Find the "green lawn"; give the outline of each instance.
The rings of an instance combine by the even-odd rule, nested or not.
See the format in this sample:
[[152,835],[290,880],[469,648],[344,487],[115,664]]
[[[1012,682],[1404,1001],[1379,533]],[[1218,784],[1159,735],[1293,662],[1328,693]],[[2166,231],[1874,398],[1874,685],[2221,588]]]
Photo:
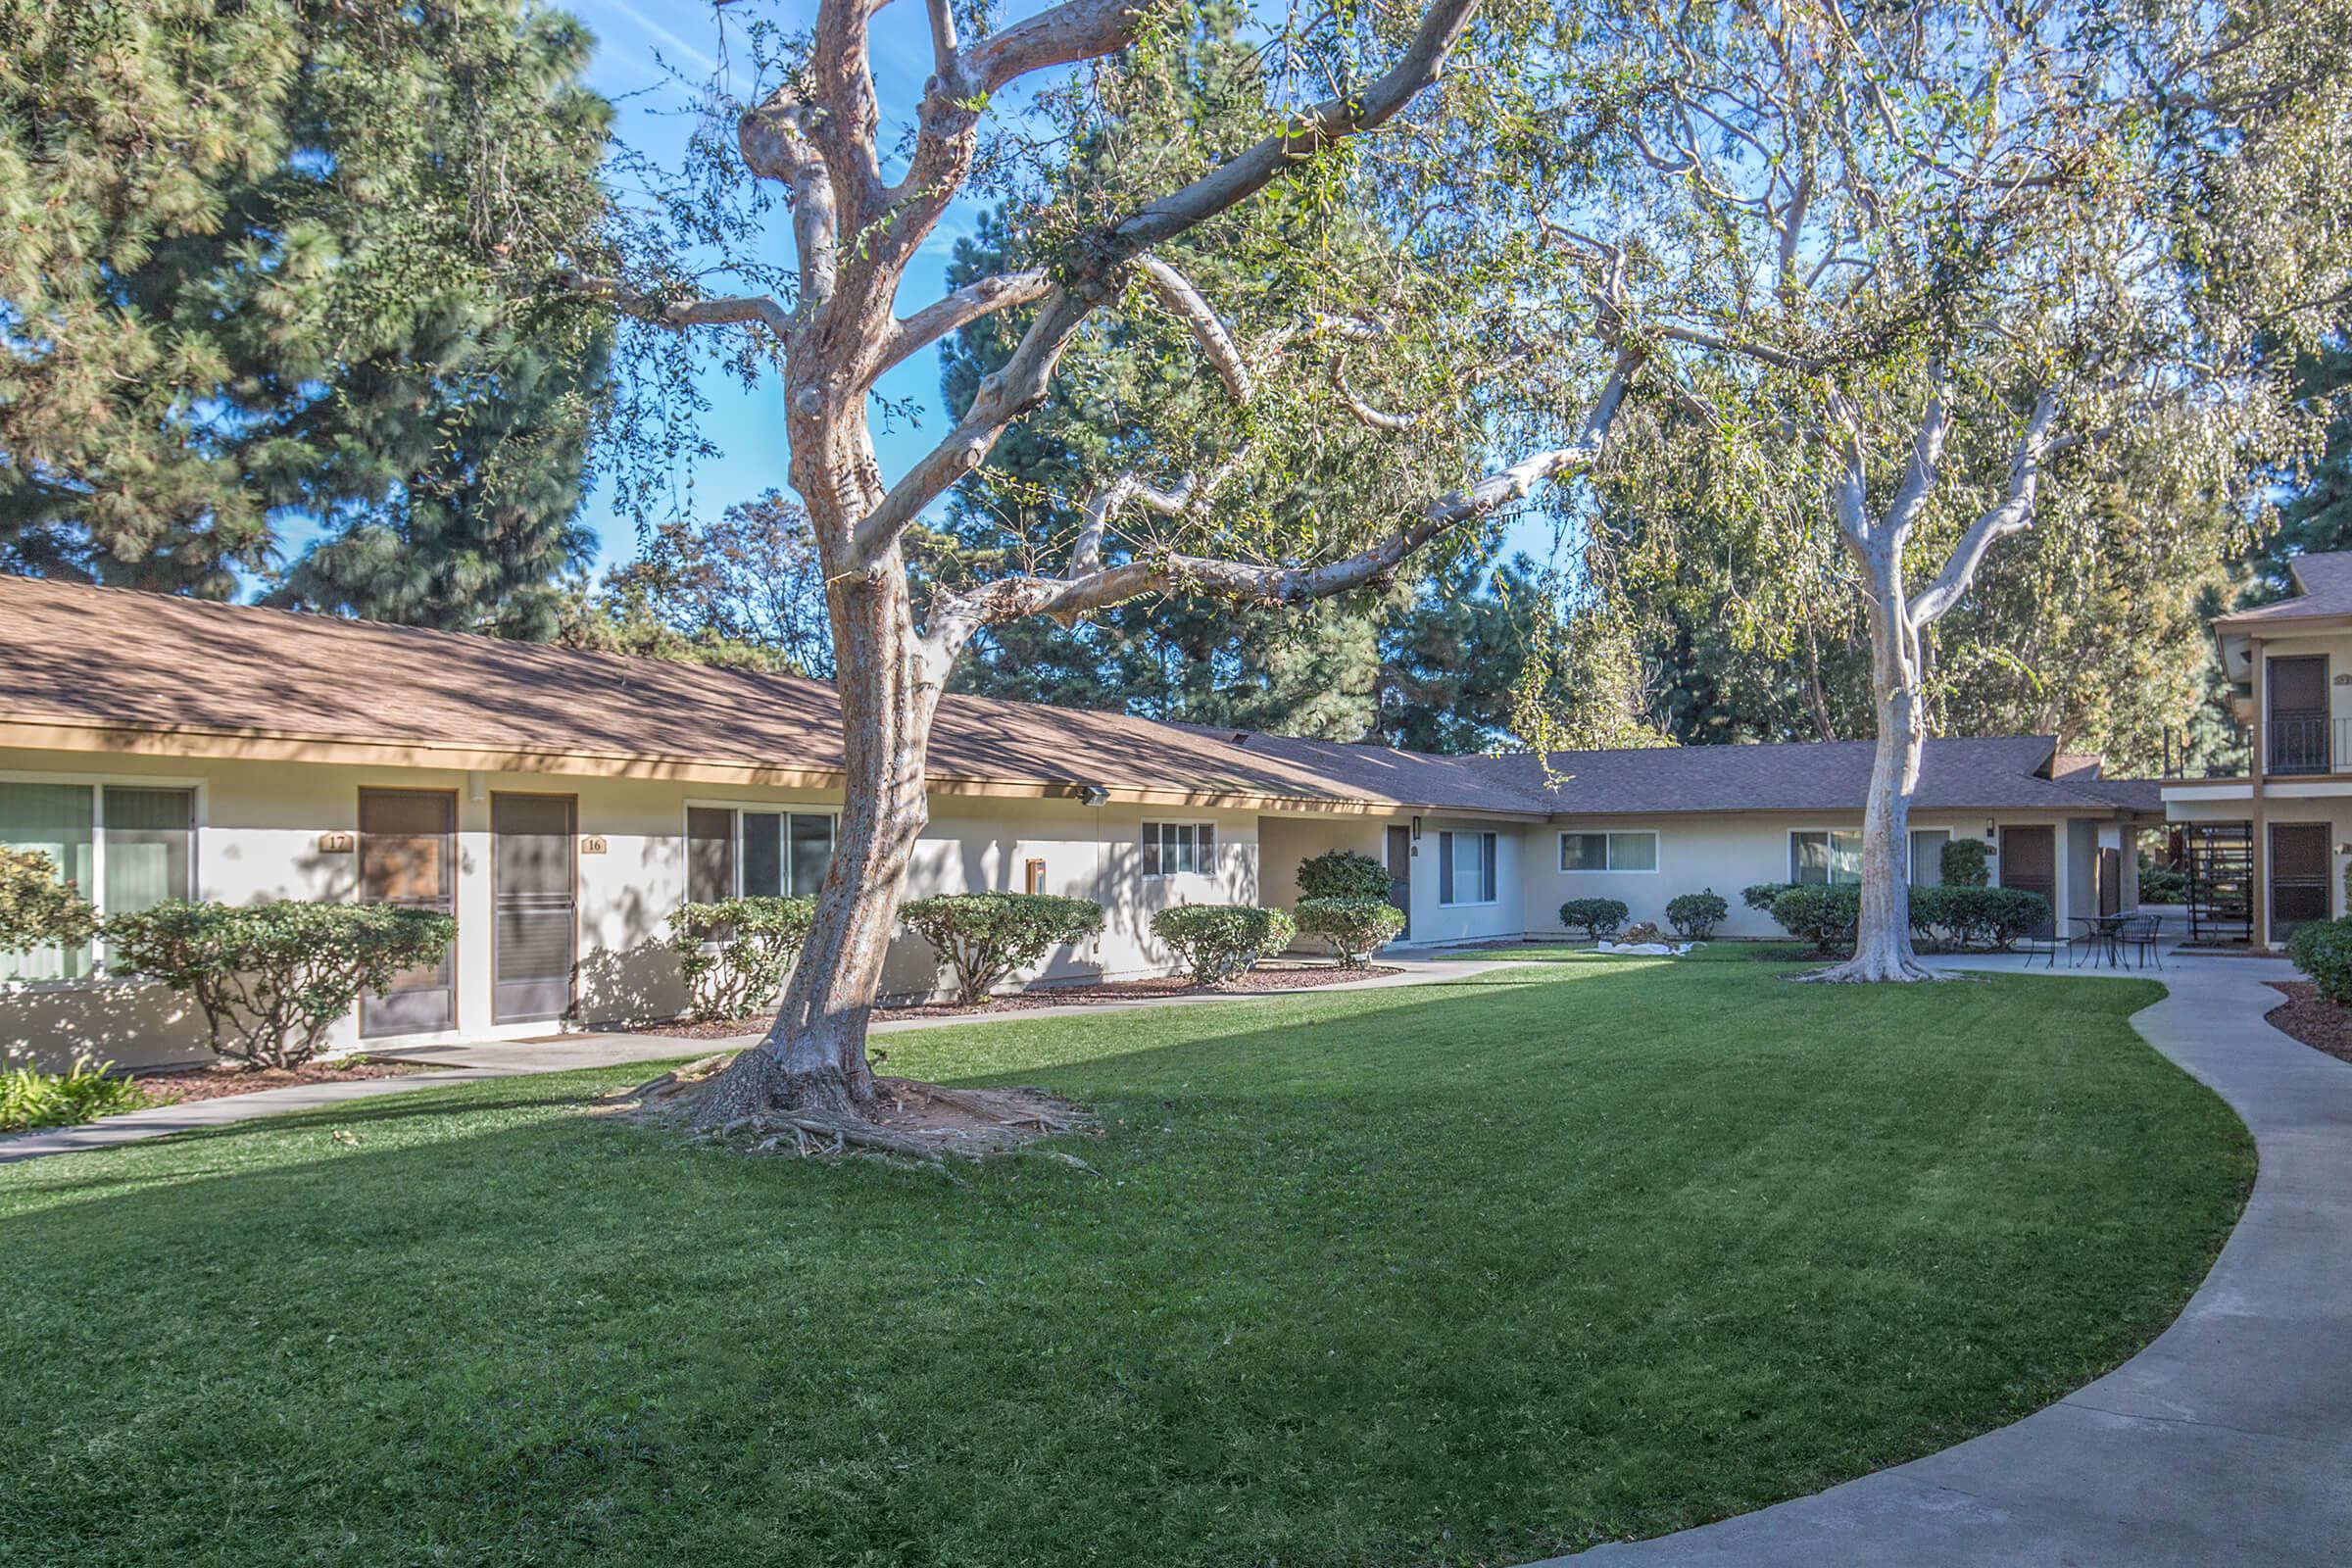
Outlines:
[[1035,1157],[999,1162],[958,1185],[920,1171],[741,1158],[578,1113],[591,1094],[641,1071],[497,1082],[269,1120],[183,1140],[0,1168],[0,1562],[125,1564],[1301,1564],[1509,1561],[1741,1511],[1932,1449],[2033,1409],[2127,1355],[2178,1311],[2236,1214],[2252,1173],[2251,1144],[2225,1106],[2139,1043],[2123,1020],[2157,992],[2139,982],[2009,977],[1896,989],[1794,988],[1734,947],[1703,962],[1575,959],[1415,989],[978,1025],[890,1040],[891,1072],[1050,1085],[1100,1109],[1107,1135],[1080,1149],[1100,1176]]

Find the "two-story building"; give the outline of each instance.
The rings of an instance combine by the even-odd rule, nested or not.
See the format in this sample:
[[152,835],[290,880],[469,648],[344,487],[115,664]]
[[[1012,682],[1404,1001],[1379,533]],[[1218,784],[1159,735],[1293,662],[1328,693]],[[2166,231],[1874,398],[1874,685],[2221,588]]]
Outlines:
[[2282,945],[2302,923],[2345,914],[2344,874],[2352,857],[2352,552],[2309,555],[2292,564],[2298,594],[2276,603],[2216,617],[2211,624],[2238,718],[2249,727],[2250,763],[2243,777],[2168,782],[2162,791],[2168,819],[2182,826],[2199,924],[2223,939],[2242,937],[2263,948]]

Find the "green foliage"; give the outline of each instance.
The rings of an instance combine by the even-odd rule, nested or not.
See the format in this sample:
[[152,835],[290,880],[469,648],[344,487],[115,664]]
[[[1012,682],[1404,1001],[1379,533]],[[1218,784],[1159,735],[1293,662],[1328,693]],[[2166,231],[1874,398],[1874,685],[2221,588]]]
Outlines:
[[1342,968],[1367,967],[1371,955],[1404,929],[1405,915],[1383,896],[1328,895],[1301,899],[1294,910],[1298,931],[1329,943]]
[[901,920],[932,946],[940,965],[955,974],[957,1002],[968,1004],[986,1001],[994,989],[1016,970],[1034,963],[1055,947],[1099,934],[1103,926],[1103,909],[1092,901],[1055,896],[990,892],[942,896],[906,903],[900,910]]
[[554,576],[594,547],[574,521],[607,332],[600,308],[539,298],[553,259],[597,234],[608,106],[580,85],[591,39],[572,18],[515,0],[463,0],[421,7],[372,0],[331,5],[148,0],[100,5],[0,0],[0,312],[9,321],[0,364],[0,567],[220,596],[279,564],[282,515],[318,517],[327,535],[283,585],[287,601],[427,624],[549,635]]
[[1942,846],[1939,858],[1939,873],[1942,884],[1951,887],[1985,887],[1989,880],[1987,849],[1982,840],[1970,837],[1953,837]]
[[1387,866],[1377,858],[1350,851],[1336,849],[1302,860],[1298,867],[1297,880],[1301,899],[1386,899],[1392,881]]
[[1770,882],[1747,886],[1741,890],[1741,901],[1745,907],[1760,912],[1770,914],[1780,895],[1797,884],[1783,882]]
[[1158,910],[1151,920],[1152,932],[1172,949],[1198,985],[1214,986],[1250,970],[1258,960],[1287,949],[1298,929],[1291,915],[1283,910],[1243,906],[1186,905]]
[[1669,901],[1666,906],[1666,917],[1679,934],[1688,940],[1702,941],[1711,938],[1716,927],[1729,916],[1728,902],[1708,889],[1698,893],[1681,895]]
[[2141,904],[2177,905],[2185,902],[2187,891],[2187,877],[2185,872],[2170,867],[2150,864],[2143,859],[2138,872],[2138,899]]
[[62,879],[56,861],[44,853],[0,845],[0,954],[16,953],[50,946],[76,947],[94,935],[98,923],[92,906],[77,889]]
[[728,507],[715,524],[680,517],[640,529],[637,558],[610,569],[599,589],[573,586],[558,640],[572,647],[825,678],[834,672],[820,564],[805,512],[772,489],[756,500]]
[[2298,928],[2287,942],[2287,955],[2294,967],[2311,978],[2321,999],[2339,1004],[2352,1004],[2352,918],[2310,922]]
[[207,1019],[213,1051],[251,1065],[291,1068],[314,1057],[327,1029],[350,1012],[363,995],[383,991],[400,970],[440,962],[455,936],[458,923],[450,916],[399,906],[286,901],[253,906],[169,901],[145,911],[106,919],[102,929],[117,973],[157,981],[193,1000]]
[[1584,930],[1592,941],[1614,935],[1631,911],[1623,901],[1601,898],[1585,898],[1568,901],[1559,906],[1558,915],[1563,926],[1571,930]]
[[1984,946],[2004,950],[2050,919],[2050,906],[2039,894],[2018,889],[1948,883],[1939,887],[1913,887],[1909,895],[1909,919],[1913,931],[1954,948]]
[[29,1065],[0,1065],[0,1132],[14,1132],[35,1128],[79,1125],[104,1116],[141,1108],[153,1100],[131,1080],[114,1075],[110,1064],[77,1057],[65,1073],[45,1073]]
[[1800,884],[1788,887],[1775,898],[1771,909],[1773,918],[1793,936],[1810,944],[1816,953],[1832,956],[1852,950],[1860,909],[1860,887],[1854,884]]
[[690,1015],[699,1020],[739,1018],[773,1008],[813,919],[816,901],[808,897],[751,896],[682,906],[670,922],[670,941],[688,990]]

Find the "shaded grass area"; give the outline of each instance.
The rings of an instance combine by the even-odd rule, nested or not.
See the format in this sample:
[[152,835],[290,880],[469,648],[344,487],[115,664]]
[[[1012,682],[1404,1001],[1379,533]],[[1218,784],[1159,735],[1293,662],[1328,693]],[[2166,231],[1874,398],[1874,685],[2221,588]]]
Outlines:
[[1919,1454],[2034,1409],[2123,1357],[2171,1318],[2207,1267],[2251,1182],[2251,1143],[2225,1106],[2143,1046],[2123,1021],[2153,985],[2006,976],[1912,988],[1794,988],[1764,964],[1582,958],[1416,988],[946,1029],[892,1038],[889,1071],[958,1081],[1042,1083],[1098,1108],[1105,1135],[1072,1146],[1102,1174],[1014,1157],[952,1182],[906,1170],[740,1158],[579,1113],[586,1099],[646,1069],[465,1085],[1,1170],[0,1561],[127,1563],[1384,1564],[1508,1561],[1712,1519]]

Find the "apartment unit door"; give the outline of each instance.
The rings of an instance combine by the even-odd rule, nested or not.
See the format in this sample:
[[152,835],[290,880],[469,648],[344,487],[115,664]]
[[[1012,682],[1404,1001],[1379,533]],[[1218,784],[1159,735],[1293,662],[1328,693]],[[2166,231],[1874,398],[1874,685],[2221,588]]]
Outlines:
[[2051,910],[2053,915],[2032,934],[2048,937],[2055,928],[2055,832],[2049,825],[2004,827],[2000,833],[1999,885],[2039,894]]
[[[449,792],[368,789],[360,792],[359,822],[360,902],[368,904],[385,903],[454,914],[457,889],[456,795]],[[366,1039],[452,1030],[456,1025],[456,958],[454,943],[438,962],[399,972],[382,994],[362,998],[359,1032]]]
[[1410,883],[1411,846],[1409,830],[1402,826],[1391,826],[1386,829],[1385,840],[1386,861],[1390,879],[1389,901],[1406,916],[1406,923],[1396,940],[1410,940]]
[[2306,923],[2330,917],[2330,829],[2328,823],[2278,823],[2270,824],[2271,923],[2269,937],[2274,945],[2280,944]]
[[569,796],[502,793],[492,795],[494,947],[493,1021],[500,1024],[557,1019],[568,1011],[572,1003],[577,922],[576,800]]

